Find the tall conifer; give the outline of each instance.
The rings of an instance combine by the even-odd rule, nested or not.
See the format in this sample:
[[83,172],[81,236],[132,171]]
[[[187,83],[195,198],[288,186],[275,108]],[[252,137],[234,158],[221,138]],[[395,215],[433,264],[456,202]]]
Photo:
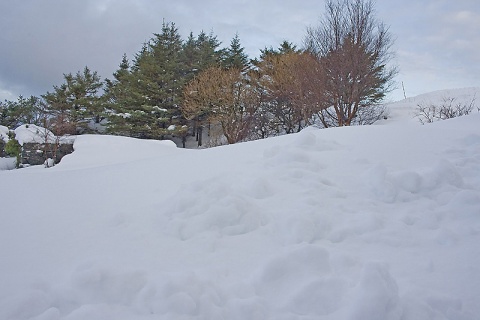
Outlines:
[[240,39],[237,32],[232,40],[230,46],[225,53],[224,64],[226,68],[235,68],[240,70],[245,71],[250,67],[248,55],[244,51],[244,47],[241,46]]

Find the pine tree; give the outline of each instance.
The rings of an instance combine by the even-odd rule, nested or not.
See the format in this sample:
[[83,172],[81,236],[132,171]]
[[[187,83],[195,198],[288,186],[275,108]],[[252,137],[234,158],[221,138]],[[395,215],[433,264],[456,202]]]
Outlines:
[[24,124],[30,124],[41,125],[41,120],[43,117],[43,112],[40,98],[36,96],[31,96],[28,98],[24,98],[23,96],[19,96],[17,102],[19,106],[21,111],[21,115],[19,117],[20,121]]
[[[225,50],[219,50],[220,43],[217,38],[213,33],[207,34],[202,30],[196,39],[193,37],[193,33],[190,34],[183,47],[186,66],[186,76],[185,81],[187,82],[191,81],[194,77],[199,75],[203,71],[214,66],[219,66],[225,53]],[[202,127],[200,124],[201,120],[196,116],[189,121],[191,128],[191,132],[192,136],[196,136],[199,146],[202,144],[201,137],[202,139]]]
[[210,67],[217,65],[221,62],[222,56],[224,54],[224,50],[219,50],[218,48],[221,44],[218,40],[216,36],[214,36],[212,32],[208,35],[202,31],[198,36],[196,41],[196,45],[198,49],[199,53],[199,71],[203,71]]
[[129,70],[128,65],[123,60],[118,71],[114,74],[115,80],[109,84],[109,92],[113,97],[111,121],[109,132],[123,134],[139,138],[164,139],[173,136],[183,137],[187,132],[184,120],[179,109],[186,72],[185,59],[183,49],[183,43],[174,23],[163,23],[162,32],[158,34],[154,34],[154,38],[144,45],[133,61],[133,65]]
[[248,70],[250,66],[248,55],[244,52],[244,48],[241,46],[240,39],[237,32],[232,40],[229,48],[226,50],[224,60],[224,66],[227,68],[233,68],[238,69],[244,71]]
[[215,36],[211,33],[207,35],[203,30],[199,34],[196,39],[191,32],[183,47],[186,69],[186,82],[190,81],[193,77],[202,71],[212,66],[217,65],[220,63],[224,54],[224,50],[218,50],[220,43]]
[[[261,52],[260,56],[260,60],[264,60],[265,59],[270,55],[279,55],[291,53],[299,53],[302,51],[297,49],[296,45],[286,40],[284,40],[276,50],[272,47],[269,48],[265,47],[264,49],[260,50]],[[254,65],[255,65],[259,62],[257,59],[253,59]]]
[[197,46],[197,42],[191,31],[188,37],[183,46],[183,50],[185,67],[185,72],[188,77],[192,77],[198,72],[200,60],[199,57],[199,51]]
[[61,116],[63,122],[67,122],[76,128],[73,133],[82,133],[90,131],[89,123],[94,122],[99,123],[103,112],[103,102],[99,92],[103,85],[97,72],[92,72],[87,66],[83,70],[78,72],[74,75],[70,73],[64,75],[65,82],[59,86],[54,86],[54,92],[48,92],[42,96],[47,105],[47,110],[55,117]]
[[106,82],[105,97],[107,101],[107,114],[108,120],[107,129],[107,133],[111,133],[121,135],[130,136],[133,131],[133,123],[128,118],[132,116],[131,112],[135,110],[133,107],[138,99],[133,89],[134,85],[134,78],[131,72],[130,62],[128,60],[126,54],[124,54],[118,70],[113,75],[114,79],[112,80],[107,79]]
[[87,122],[92,121],[98,124],[101,120],[101,115],[103,111],[103,105],[100,96],[98,95],[100,90],[103,86],[102,82],[96,71],[92,72],[87,66],[82,71],[77,72],[74,76],[71,74],[64,75],[69,93],[68,99],[73,108],[73,112],[75,119],[84,129],[88,130],[87,126]]
[[34,96],[30,96],[29,98],[25,98],[20,95],[16,101],[10,101],[6,99],[4,103],[0,102],[0,125],[3,125],[13,129],[23,124],[30,124],[41,125],[40,119],[42,118],[41,103],[41,98]]
[[186,41],[182,40],[174,23],[163,23],[162,31],[149,40],[136,55],[130,65],[125,55],[118,69],[114,74],[114,80],[107,80],[106,93],[109,103],[109,116],[108,133],[126,135],[139,138],[160,139],[170,139],[174,137],[178,137],[185,141],[189,126],[193,126],[192,132],[195,136],[197,119],[186,120],[180,110],[184,98],[183,91],[185,84],[205,69],[223,63],[224,51],[218,49],[220,43],[212,33],[208,34],[202,31],[196,38],[191,32]]
[[77,123],[74,122],[72,114],[72,108],[68,101],[68,88],[65,83],[59,86],[54,86],[54,92],[48,92],[42,96],[45,104],[46,115],[45,115],[43,127],[47,128],[56,133],[56,135],[71,134],[77,134]]

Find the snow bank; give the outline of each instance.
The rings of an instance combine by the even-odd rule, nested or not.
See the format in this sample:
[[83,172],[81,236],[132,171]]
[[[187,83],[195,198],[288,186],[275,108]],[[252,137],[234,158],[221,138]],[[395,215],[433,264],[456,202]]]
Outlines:
[[129,138],[117,136],[82,135],[77,137],[74,143],[75,157],[67,156],[61,160],[68,167],[85,168],[103,166],[124,163],[136,163],[142,160],[152,158],[158,158],[175,151],[176,147],[175,143],[171,141],[146,140]]
[[0,158],[0,171],[3,170],[10,170],[15,169],[16,165],[16,158],[8,157],[6,158]]
[[376,126],[317,130],[310,128],[297,134],[235,145],[202,150],[182,150],[161,142],[102,136],[80,136],[75,142],[75,151],[50,170],[35,168],[0,172],[0,180],[6,187],[1,194],[0,255],[0,319],[302,319],[385,319],[390,320],[479,319],[480,274],[477,267],[480,263],[480,114],[424,125],[398,119]]

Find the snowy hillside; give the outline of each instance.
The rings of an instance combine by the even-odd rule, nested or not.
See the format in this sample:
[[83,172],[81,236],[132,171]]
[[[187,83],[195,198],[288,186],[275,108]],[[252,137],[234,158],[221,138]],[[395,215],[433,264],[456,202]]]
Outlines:
[[310,128],[293,135],[203,150],[178,149],[172,143],[107,136],[79,136],[75,142],[75,152],[50,169],[39,167],[0,172],[2,191],[0,195],[0,319],[72,320],[191,319],[287,320],[348,319],[390,320],[443,319],[480,319],[480,113],[425,125],[412,118],[418,99],[439,99],[445,92],[437,93],[392,104],[389,118],[374,126],[336,128],[321,130]]

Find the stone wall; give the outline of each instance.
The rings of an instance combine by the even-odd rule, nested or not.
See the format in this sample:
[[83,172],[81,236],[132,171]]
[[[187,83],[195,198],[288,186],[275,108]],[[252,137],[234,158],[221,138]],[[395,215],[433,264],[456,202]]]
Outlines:
[[[54,159],[55,146],[54,144],[32,143],[24,143],[23,146],[21,163],[25,165],[43,165],[46,159],[50,158]],[[55,163],[59,163],[62,158],[67,155],[73,152],[73,144],[60,144],[56,152]]]

